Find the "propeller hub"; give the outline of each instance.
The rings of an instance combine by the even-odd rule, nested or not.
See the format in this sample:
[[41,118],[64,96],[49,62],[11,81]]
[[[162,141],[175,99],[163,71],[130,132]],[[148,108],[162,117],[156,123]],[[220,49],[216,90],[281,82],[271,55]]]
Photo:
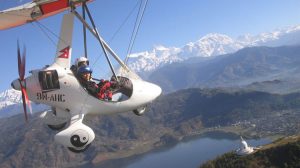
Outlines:
[[11,84],[12,88],[16,90],[19,90],[20,92],[21,88],[21,87],[19,79],[14,80]]

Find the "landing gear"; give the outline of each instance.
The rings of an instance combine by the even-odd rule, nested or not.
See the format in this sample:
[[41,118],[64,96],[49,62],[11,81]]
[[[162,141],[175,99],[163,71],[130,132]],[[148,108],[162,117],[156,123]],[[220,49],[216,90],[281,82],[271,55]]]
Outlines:
[[62,110],[57,108],[53,108],[50,110],[48,110],[41,114],[40,116],[43,120],[44,122],[50,129],[55,130],[60,130],[64,128],[70,120],[70,113],[65,110]]
[[66,126],[67,122],[64,123],[56,125],[46,125],[51,129],[57,131],[62,129]]
[[78,153],[83,152],[90,146],[89,139],[89,135],[88,131],[81,129],[74,131],[70,138],[70,141],[73,147],[68,147],[69,150],[75,153]]
[[133,113],[137,115],[138,116],[142,116],[146,110],[147,106],[142,106],[144,107],[141,107],[137,109],[133,110]]
[[79,147],[79,149],[71,147],[68,147],[69,150],[75,153],[79,153],[83,152],[89,148],[90,144],[87,145],[81,149]]

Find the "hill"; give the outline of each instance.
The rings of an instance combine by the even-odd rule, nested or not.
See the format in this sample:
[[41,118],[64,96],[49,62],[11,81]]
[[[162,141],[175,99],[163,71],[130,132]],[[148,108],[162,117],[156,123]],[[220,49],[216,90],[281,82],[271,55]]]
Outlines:
[[[290,135],[300,130],[299,126],[300,118],[300,93],[282,95],[250,91],[232,91],[217,89],[188,89],[172,93],[161,97],[151,105],[145,115],[141,117],[136,116],[132,113],[128,113],[117,115],[87,117],[84,122],[94,130],[96,136],[95,140],[85,153],[78,154],[74,154],[64,147],[54,142],[54,136],[57,132],[51,130],[38,118],[38,113],[31,117],[28,124],[24,124],[23,114],[4,119],[0,119],[0,133],[2,137],[0,140],[0,167],[78,167],[83,166],[96,167],[106,162],[113,161],[113,159],[124,158],[142,153],[166,144],[175,143],[179,141],[184,137],[207,132],[216,127],[224,128],[238,123],[253,123],[257,125],[256,127],[251,127],[257,135],[274,134],[280,133]],[[248,130],[248,126],[243,127]]]
[[227,153],[215,159],[216,160],[209,161],[201,166],[201,168],[231,168],[235,167],[244,168],[248,168],[252,167],[259,168],[270,168],[268,167],[279,168],[288,167],[293,168],[300,167],[300,136],[290,136],[292,137],[287,137],[276,141],[263,147],[256,152],[252,154],[244,156],[239,156],[233,152]]

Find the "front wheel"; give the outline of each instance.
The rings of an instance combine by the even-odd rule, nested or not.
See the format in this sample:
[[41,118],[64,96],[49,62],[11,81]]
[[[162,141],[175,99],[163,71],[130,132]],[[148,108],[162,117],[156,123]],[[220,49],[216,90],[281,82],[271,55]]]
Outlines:
[[137,109],[133,110],[133,113],[137,115],[138,116],[142,116],[146,110],[147,106],[142,106],[144,107],[141,107]]

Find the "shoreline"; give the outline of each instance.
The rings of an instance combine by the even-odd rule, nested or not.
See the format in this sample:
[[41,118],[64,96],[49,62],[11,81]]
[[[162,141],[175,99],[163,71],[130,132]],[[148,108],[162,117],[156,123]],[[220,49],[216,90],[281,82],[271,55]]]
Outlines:
[[157,151],[167,150],[173,147],[182,142],[186,142],[201,138],[202,137],[208,137],[216,139],[233,139],[231,140],[239,139],[240,135],[244,136],[248,139],[256,139],[267,138],[273,141],[283,136],[277,135],[263,137],[253,136],[245,134],[245,129],[238,129],[233,131],[232,127],[220,127],[217,129],[206,128],[202,130],[200,130],[196,135],[195,132],[190,132],[184,135],[177,135],[172,136],[177,140],[170,143],[161,142],[161,140],[157,141],[153,140],[142,144],[137,146],[133,149],[128,151],[121,151],[109,153],[102,154],[98,154],[89,165],[93,167],[104,167],[108,168],[112,166],[113,163],[115,167],[116,161],[121,166],[127,165],[149,153]]

